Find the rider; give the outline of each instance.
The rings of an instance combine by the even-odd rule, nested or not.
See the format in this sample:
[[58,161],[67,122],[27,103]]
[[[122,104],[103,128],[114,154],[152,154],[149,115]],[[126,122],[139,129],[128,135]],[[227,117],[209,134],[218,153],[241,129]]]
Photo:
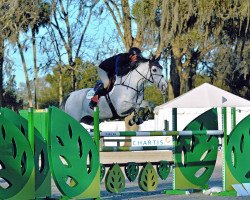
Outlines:
[[98,70],[98,74],[103,84],[98,84],[96,88],[95,89],[95,93],[91,100],[89,104],[90,108],[93,109],[97,104],[99,99],[99,95],[110,86],[110,81],[115,75],[120,76],[126,75],[130,70],[135,68],[136,66],[137,68],[137,63],[142,59],[144,59],[139,48],[135,47],[131,47],[128,53],[121,53],[117,55],[111,57],[105,60],[99,65]]

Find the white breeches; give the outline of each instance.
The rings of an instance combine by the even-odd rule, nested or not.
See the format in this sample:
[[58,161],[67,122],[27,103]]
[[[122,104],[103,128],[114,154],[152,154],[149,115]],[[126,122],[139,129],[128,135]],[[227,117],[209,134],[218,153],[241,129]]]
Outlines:
[[104,85],[104,88],[107,88],[109,86],[110,82],[109,78],[107,74],[107,72],[100,68],[97,69],[98,73],[98,74],[100,78]]

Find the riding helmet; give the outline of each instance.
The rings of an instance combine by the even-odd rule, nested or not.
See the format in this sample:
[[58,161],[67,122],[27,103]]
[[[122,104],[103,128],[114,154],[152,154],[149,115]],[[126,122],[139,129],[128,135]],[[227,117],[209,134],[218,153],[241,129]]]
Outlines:
[[128,55],[132,55],[133,57],[133,55],[142,56],[141,54],[141,50],[139,48],[135,47],[131,47],[128,53],[130,54]]

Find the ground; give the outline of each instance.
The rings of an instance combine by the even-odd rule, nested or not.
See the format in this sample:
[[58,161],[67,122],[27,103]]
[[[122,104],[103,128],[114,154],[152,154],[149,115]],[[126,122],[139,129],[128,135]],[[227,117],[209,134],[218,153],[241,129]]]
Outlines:
[[[166,181],[159,180],[159,184],[156,191],[152,192],[142,192],[138,186],[137,180],[131,183],[126,179],[126,188],[122,193],[118,194],[112,194],[106,191],[104,181],[102,181],[101,186],[101,199],[115,200],[136,199],[144,199],[142,200],[149,199],[159,200],[162,199],[181,200],[186,199],[192,200],[196,199],[213,200],[233,200],[237,199],[242,200],[249,200],[250,197],[225,197],[207,196],[201,193],[195,193],[188,195],[174,195],[168,196],[162,193],[163,190],[172,188],[172,172],[169,176]],[[101,152],[101,163],[111,163],[134,162],[144,162],[149,161],[154,162],[162,160],[166,160],[171,161],[172,159],[172,151],[149,151],[145,152]],[[209,187],[222,187],[222,155],[220,151],[219,151],[215,169],[210,181],[209,182]],[[59,193],[54,185],[53,188],[53,195],[58,197]]]

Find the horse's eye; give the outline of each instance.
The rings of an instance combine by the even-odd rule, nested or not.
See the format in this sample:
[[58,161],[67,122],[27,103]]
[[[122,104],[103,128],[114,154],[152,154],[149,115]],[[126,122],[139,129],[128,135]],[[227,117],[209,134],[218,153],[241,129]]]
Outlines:
[[152,71],[155,72],[158,70],[154,68]]

